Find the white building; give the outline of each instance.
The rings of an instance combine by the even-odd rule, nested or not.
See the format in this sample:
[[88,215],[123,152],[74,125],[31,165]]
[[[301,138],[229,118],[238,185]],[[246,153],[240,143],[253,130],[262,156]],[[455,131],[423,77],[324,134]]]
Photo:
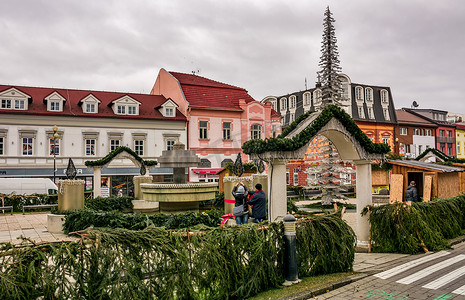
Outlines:
[[[91,188],[92,168],[88,168],[83,164],[88,160],[96,160],[104,157],[119,146],[127,146],[145,160],[156,160],[164,150],[170,149],[176,140],[186,143],[186,119],[173,101],[162,96],[155,95],[29,87],[0,85],[0,177],[53,177],[54,153],[55,148],[56,176],[63,178],[70,157],[72,159],[82,180],[86,179],[88,187]],[[113,161],[108,168],[102,170],[102,184],[110,187],[119,186],[127,191],[131,176],[139,174],[139,170],[129,159]],[[150,168],[149,172],[153,175],[160,175],[160,182],[168,178],[173,171],[168,169]],[[53,138],[53,126],[56,124],[58,137],[54,142]]]

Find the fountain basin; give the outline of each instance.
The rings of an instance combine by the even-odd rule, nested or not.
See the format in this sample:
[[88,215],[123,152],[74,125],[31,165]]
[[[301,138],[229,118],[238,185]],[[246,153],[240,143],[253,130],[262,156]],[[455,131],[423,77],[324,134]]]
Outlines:
[[198,183],[176,184],[141,183],[140,186],[142,194],[142,198],[147,201],[159,202],[159,206],[160,212],[171,213],[169,212],[192,211],[199,212],[199,202],[213,199],[215,198],[215,194],[218,190],[218,183]]

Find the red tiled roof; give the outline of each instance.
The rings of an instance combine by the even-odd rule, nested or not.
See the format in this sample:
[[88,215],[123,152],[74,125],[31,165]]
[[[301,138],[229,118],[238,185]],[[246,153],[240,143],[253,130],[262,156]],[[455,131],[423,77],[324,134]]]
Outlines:
[[456,129],[465,130],[465,123],[455,123],[456,127]]
[[271,115],[272,119],[274,117],[282,117],[278,112],[273,109],[271,109]]
[[247,104],[255,100],[248,93],[245,89],[208,79],[197,75],[174,72],[168,72],[178,80],[185,96],[191,107],[204,108],[208,108],[234,110],[242,110],[239,105],[239,100],[243,98]]
[[415,115],[406,111],[399,109],[400,110],[395,110],[397,121],[399,124],[403,124],[416,125],[425,126],[436,127],[435,124]]
[[[185,116],[177,110],[176,117],[164,117],[156,108],[168,100],[164,97],[159,95],[140,94],[83,90],[61,89],[50,88],[0,85],[0,93],[11,88],[14,88],[28,95],[32,98],[32,103],[29,103],[28,110],[7,110],[1,109],[0,113],[35,115],[64,116],[117,118],[136,119],[171,120],[186,120]],[[125,96],[128,96],[141,103],[139,107],[139,115],[115,115],[111,106],[111,102]],[[45,98],[54,92],[57,92],[66,99],[62,112],[55,112],[47,111],[47,104],[43,102]],[[98,106],[98,114],[88,113],[84,113],[79,103],[84,98],[91,94],[102,102]]]

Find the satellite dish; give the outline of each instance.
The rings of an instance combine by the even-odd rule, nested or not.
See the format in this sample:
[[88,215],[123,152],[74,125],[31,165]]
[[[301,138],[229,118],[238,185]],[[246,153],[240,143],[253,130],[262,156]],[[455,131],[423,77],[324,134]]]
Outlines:
[[413,101],[412,106],[412,107],[417,108],[419,106],[417,102],[415,101]]

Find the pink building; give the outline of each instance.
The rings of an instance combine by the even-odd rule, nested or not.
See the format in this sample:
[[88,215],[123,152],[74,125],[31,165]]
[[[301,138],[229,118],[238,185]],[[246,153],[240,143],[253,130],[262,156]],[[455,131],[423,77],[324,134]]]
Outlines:
[[[241,147],[244,142],[250,139],[271,137],[278,135],[281,131],[281,116],[273,110],[270,103],[263,104],[253,99],[245,89],[195,75],[167,71],[161,68],[151,92],[154,95],[162,95],[174,101],[178,106],[179,111],[187,117],[187,148],[196,152],[201,158],[201,167],[190,169],[190,181],[216,181],[218,177],[215,173],[229,162],[234,162],[238,153],[242,152]],[[243,155],[243,159],[247,161],[247,156]]]

